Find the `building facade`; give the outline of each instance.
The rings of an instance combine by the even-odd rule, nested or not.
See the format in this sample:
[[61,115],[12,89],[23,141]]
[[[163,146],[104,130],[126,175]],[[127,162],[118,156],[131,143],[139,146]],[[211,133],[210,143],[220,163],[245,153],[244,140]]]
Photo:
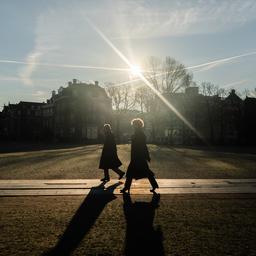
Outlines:
[[2,138],[14,140],[29,140],[27,139],[39,140],[41,136],[42,132],[42,120],[43,116],[42,111],[42,107],[46,103],[30,102],[21,101],[17,104],[9,104],[3,108],[2,115],[2,126],[1,130],[2,134]]
[[68,87],[64,88],[60,87],[57,93],[53,91],[51,99],[48,100],[46,105],[43,107],[44,123],[43,125],[45,133],[53,137],[57,140],[62,140],[95,141],[99,139],[101,135],[101,130],[104,123],[111,120],[112,111],[111,100],[107,95],[104,89],[98,85],[98,81],[93,84],[82,83],[75,79],[73,81],[68,83]]
[[[153,121],[154,117],[151,117],[151,128],[152,132],[151,139],[158,142],[168,144],[185,144],[190,145],[203,143],[216,144],[226,144],[233,145],[247,144],[248,141],[247,134],[251,134],[250,137],[254,137],[253,130],[255,126],[254,121],[256,117],[255,104],[253,100],[248,98],[243,101],[235,92],[233,89],[225,99],[217,95],[211,96],[206,96],[199,93],[198,87],[190,87],[186,89],[185,93],[176,93],[163,95],[170,103],[173,107],[174,111],[169,108],[161,102],[158,102],[158,110]],[[183,116],[186,121],[182,120]],[[150,115],[154,116],[154,112]],[[156,127],[154,131],[154,126]]]
[[111,121],[112,113],[111,99],[107,95],[104,89],[98,85],[98,81],[93,84],[83,83],[73,79],[66,88],[60,87],[57,93],[54,90],[50,99],[46,103],[30,102],[21,102],[17,104],[10,104],[4,107],[0,117],[0,138],[10,140],[44,140],[93,142],[98,141],[101,136],[101,130],[104,123]]
[[53,91],[51,97],[46,103],[30,102],[21,102],[17,104],[10,104],[4,107],[0,115],[0,138],[11,140],[29,140],[76,141],[88,143],[98,143],[102,136],[102,128],[104,123],[111,123],[118,142],[125,143],[129,142],[131,132],[130,119],[141,116],[145,122],[145,129],[149,142],[153,143],[172,144],[176,145],[181,144],[191,145],[208,143],[214,145],[256,145],[256,98],[247,97],[243,101],[233,89],[228,96],[222,99],[219,95],[207,96],[200,94],[198,87],[188,87],[184,93],[176,93],[162,94],[171,105],[171,109],[157,99],[152,105],[150,112],[142,113],[136,110],[112,110],[111,100],[104,89],[97,83],[84,83],[74,79],[65,87],[60,87],[57,92]]

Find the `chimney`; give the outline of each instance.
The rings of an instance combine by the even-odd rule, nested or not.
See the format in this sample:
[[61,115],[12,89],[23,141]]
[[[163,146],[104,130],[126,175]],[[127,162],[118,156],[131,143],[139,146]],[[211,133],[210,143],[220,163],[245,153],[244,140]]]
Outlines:
[[99,86],[99,82],[97,81],[95,81],[95,86]]
[[77,79],[73,79],[73,84],[76,84],[77,83]]
[[58,94],[61,94],[63,90],[63,87],[61,85],[58,90]]
[[52,92],[52,97],[55,97],[56,93],[56,91],[54,89]]

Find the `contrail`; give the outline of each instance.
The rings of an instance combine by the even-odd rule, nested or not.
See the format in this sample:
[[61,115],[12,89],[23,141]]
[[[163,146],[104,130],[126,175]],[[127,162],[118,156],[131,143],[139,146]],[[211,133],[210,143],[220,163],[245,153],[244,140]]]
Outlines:
[[[65,80],[63,79],[46,79],[37,78],[33,79],[34,81],[43,82],[65,82]],[[0,81],[22,81],[22,78],[18,77],[4,77],[0,76]]]
[[184,68],[187,69],[192,69],[206,66],[214,64],[217,64],[230,61],[236,59],[249,56],[256,55],[256,51],[252,52],[250,52],[243,54],[230,57],[216,60],[209,62],[201,64],[188,67]]
[[238,85],[243,84],[249,81],[250,80],[241,80],[239,81],[234,82],[227,84],[226,84],[222,86],[221,87],[221,88],[225,88],[234,86]]
[[[223,63],[236,59],[249,56],[256,55],[256,51],[252,51],[254,52],[250,52],[243,54],[234,56],[220,59],[209,62],[204,63],[187,67],[183,68],[187,70],[194,69],[202,67],[212,66],[210,67],[212,68],[216,66],[221,63]],[[126,81],[113,85],[113,87],[115,86],[119,86],[128,84],[140,81],[142,79],[134,79],[132,80]],[[154,75],[156,77],[160,77],[166,74],[166,72],[162,72]],[[198,72],[202,71],[204,70],[201,70]]]
[[71,68],[88,69],[92,69],[110,71],[124,71],[126,72],[131,70],[127,68],[105,67],[99,66],[79,65],[61,64],[44,63],[34,62],[19,61],[13,60],[0,60],[0,63],[18,64],[22,64],[27,65],[31,64],[39,66],[57,67],[60,68]]
[[[196,134],[202,141],[206,142],[202,135],[198,132],[195,128],[179,111],[162,95],[150,82],[146,79],[142,73],[139,73],[138,75],[141,80],[145,83],[166,106],[176,114],[178,118],[179,118]],[[123,61],[127,64],[130,69],[132,69],[133,66],[128,59],[101,31],[89,20],[88,21],[88,22],[92,27],[101,37]]]

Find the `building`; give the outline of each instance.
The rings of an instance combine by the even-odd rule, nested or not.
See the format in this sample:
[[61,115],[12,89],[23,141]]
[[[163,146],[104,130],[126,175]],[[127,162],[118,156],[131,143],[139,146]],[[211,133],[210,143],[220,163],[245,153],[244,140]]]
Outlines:
[[244,143],[246,143],[249,145],[256,145],[256,98],[248,97],[247,96],[243,103],[243,120],[242,120],[244,139]]
[[98,82],[93,83],[83,83],[74,78],[66,88],[60,87],[57,93],[54,90],[50,99],[46,103],[30,102],[26,102],[22,101],[17,104],[9,104],[3,108],[0,117],[0,137],[11,140],[46,140],[95,142],[99,140],[101,136],[101,130],[104,123],[111,121],[112,113],[111,99],[107,95],[103,87],[99,86]]
[[256,145],[256,98],[247,97],[243,101],[233,89],[226,98],[222,98],[218,95],[208,96],[200,94],[198,87],[188,87],[183,93],[168,93],[162,94],[172,106],[170,110],[159,98],[152,99],[149,111],[144,113],[134,110],[112,110],[111,100],[104,89],[97,83],[84,83],[74,79],[65,87],[60,87],[57,92],[53,91],[51,98],[46,103],[30,102],[21,102],[17,104],[7,104],[0,113],[0,138],[12,140],[46,140],[94,143],[98,143],[102,136],[102,128],[104,123],[111,123],[118,142],[127,143],[132,132],[130,120],[136,117],[142,117],[145,122],[145,129],[149,143],[153,143],[193,145],[206,143],[214,145]]
[[4,135],[4,121],[3,114],[4,113],[0,112],[0,140],[3,140],[5,136]]
[[[236,95],[235,90],[232,90],[229,96],[224,99],[217,95],[211,96],[206,96],[199,93],[198,87],[188,87],[184,93],[171,93],[163,95],[171,104],[175,110],[173,111],[160,101],[158,103],[158,114],[156,115],[152,114],[151,120],[152,126],[153,141],[169,144],[186,144],[191,145],[200,143],[219,144],[237,144],[241,143],[242,133],[242,118],[243,114],[242,110],[243,106],[243,102],[241,98]],[[186,119],[187,124],[178,116],[179,114]],[[188,126],[191,125],[194,129],[194,131]]]
[[21,101],[17,104],[9,104],[4,106],[2,113],[2,133],[4,138],[14,140],[29,140],[31,139],[36,140],[40,139],[42,131],[42,107],[46,103],[30,102]]
[[100,137],[103,124],[111,120],[112,111],[111,100],[107,95],[104,89],[96,82],[92,84],[83,83],[74,78],[73,81],[68,83],[67,88],[61,87],[59,88],[57,93],[53,91],[51,99],[48,100],[46,105],[43,107],[44,123],[43,125],[45,133],[59,141],[97,141]]
[[212,134],[214,134],[213,130],[216,126],[213,125],[214,120],[213,118],[215,111],[214,107],[215,107],[214,101],[219,101],[219,98],[207,97],[199,94],[198,87],[188,87],[184,93],[166,93],[163,95],[170,103],[173,107],[174,111],[169,108],[159,100],[158,105],[158,115],[150,118],[154,120],[155,124],[152,125],[153,133],[153,137],[155,137],[155,140],[161,143],[172,144],[191,144],[200,143],[200,138],[183,122],[185,121],[180,118],[179,114],[186,119],[189,124],[194,127],[198,134],[200,133],[204,139],[211,139]]
[[243,119],[243,101],[236,93],[234,89],[233,89],[227,97],[222,101],[220,117],[221,117],[221,140],[222,144],[241,144],[243,136],[242,129],[243,123],[242,125]]

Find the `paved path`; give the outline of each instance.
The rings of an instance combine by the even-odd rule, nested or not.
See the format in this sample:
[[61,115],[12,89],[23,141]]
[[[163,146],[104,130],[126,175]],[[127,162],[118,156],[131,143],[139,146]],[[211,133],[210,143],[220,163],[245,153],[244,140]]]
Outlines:
[[[59,195],[87,195],[93,187],[99,186],[101,182],[95,179],[66,179],[64,180],[0,180],[0,196],[9,196],[52,195],[56,196]],[[160,188],[156,191],[162,194],[182,194],[205,193],[256,193],[256,179],[158,179],[159,186]],[[131,194],[149,194],[150,185],[146,179],[132,182]],[[117,185],[114,191],[114,194],[120,194],[120,190],[123,186],[123,179],[119,185],[117,180],[112,180],[104,185],[106,189],[113,184]],[[102,189],[97,189],[93,191],[102,193]]]

